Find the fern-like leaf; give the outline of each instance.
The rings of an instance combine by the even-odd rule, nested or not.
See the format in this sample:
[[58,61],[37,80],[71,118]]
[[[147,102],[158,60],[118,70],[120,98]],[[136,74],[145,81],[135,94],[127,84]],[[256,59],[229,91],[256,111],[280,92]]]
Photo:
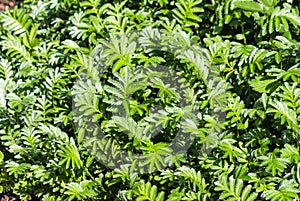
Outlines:
[[16,35],[20,35],[27,31],[28,27],[31,25],[32,21],[30,18],[29,14],[26,13],[26,10],[20,9],[14,9],[13,12],[9,12],[5,13],[1,12],[1,23],[3,23],[3,26],[13,34]]
[[222,191],[220,197],[220,199],[228,200],[233,201],[254,201],[256,198],[258,194],[254,192],[251,192],[252,188],[252,186],[250,185],[248,185],[245,187],[242,179],[237,179],[237,180],[232,176],[230,176],[228,180],[226,176],[220,176],[222,177],[218,180],[220,181],[215,182],[216,187],[215,188],[216,191]]
[[298,185],[292,180],[283,180],[278,189],[268,190],[263,193],[263,198],[264,196],[267,200],[278,201],[288,201],[299,200],[299,198],[298,194],[300,191]]

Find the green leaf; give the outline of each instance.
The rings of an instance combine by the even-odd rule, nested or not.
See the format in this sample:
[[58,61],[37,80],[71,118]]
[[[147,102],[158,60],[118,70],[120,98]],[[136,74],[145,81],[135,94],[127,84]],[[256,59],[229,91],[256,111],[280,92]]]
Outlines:
[[63,147],[61,147],[61,149],[59,152],[59,154],[62,158],[60,162],[60,164],[66,164],[66,165],[67,170],[70,166],[70,164],[72,168],[76,168],[77,167],[78,169],[82,167],[83,163],[81,160],[80,155],[78,151],[78,149],[73,139],[74,138],[70,138],[70,142],[67,142],[65,146]]
[[227,177],[226,179],[226,176],[220,176],[219,179],[219,181],[215,182],[216,187],[215,188],[216,191],[222,191],[220,197],[219,196],[220,199],[233,200],[250,201],[254,201],[256,198],[258,194],[254,192],[251,193],[252,187],[251,185],[244,187],[243,180],[239,179],[237,180],[232,177],[234,176],[230,176],[228,181]]
[[284,170],[288,161],[288,159],[284,158],[274,158],[271,156],[262,156],[258,158],[263,161],[262,162],[261,166],[267,166],[266,169],[267,172],[271,171],[272,175],[274,175],[279,174],[277,175],[281,176],[281,173],[285,171]]
[[2,163],[4,158],[4,154],[0,151],[0,163]]
[[31,25],[32,21],[30,18],[30,16],[27,12],[26,14],[26,10],[22,9],[14,9],[13,12],[3,13],[2,11],[1,16],[1,22],[6,29],[10,31],[14,34],[16,35],[20,35],[27,31],[28,27]]
[[261,1],[264,5],[268,7],[272,7],[276,5],[277,4],[277,0],[261,0]]
[[299,199],[298,194],[300,191],[297,184],[292,180],[283,180],[280,185],[278,189],[270,190],[263,192],[263,197],[264,197],[268,200],[272,200],[276,201],[285,200],[290,201]]
[[244,10],[248,10],[254,12],[259,12],[264,13],[264,7],[260,4],[256,2],[252,1],[243,1],[237,0],[239,1],[234,1],[234,7],[236,8],[240,8]]
[[253,89],[254,90],[261,93],[268,93],[272,92],[277,89],[277,88],[279,85],[276,79],[267,79],[261,76],[257,76],[256,78],[251,80],[248,82],[249,84]]

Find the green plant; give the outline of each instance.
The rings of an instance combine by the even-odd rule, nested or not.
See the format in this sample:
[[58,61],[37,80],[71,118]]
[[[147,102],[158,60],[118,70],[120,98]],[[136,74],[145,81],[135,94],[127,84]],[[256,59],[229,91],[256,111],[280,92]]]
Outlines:
[[[24,0],[14,9],[1,12],[0,21],[0,193],[15,193],[22,200],[31,200],[35,198],[46,201],[61,200],[169,200],[298,200],[300,191],[299,140],[300,103],[299,32],[300,21],[298,0],[227,0],[223,1],[173,0],[145,1],[72,0],[30,1]],[[168,145],[176,138],[178,147],[190,144],[187,152],[174,152],[174,147]],[[188,137],[175,138],[179,130],[188,133]],[[116,167],[117,159],[125,159],[125,164]]]

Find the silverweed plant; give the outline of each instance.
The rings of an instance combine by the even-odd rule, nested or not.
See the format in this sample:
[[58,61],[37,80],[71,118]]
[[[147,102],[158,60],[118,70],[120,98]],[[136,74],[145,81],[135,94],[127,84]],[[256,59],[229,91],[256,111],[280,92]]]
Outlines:
[[[230,200],[234,201],[269,200],[291,201],[299,200],[300,190],[299,140],[300,102],[299,33],[300,21],[298,0],[157,0],[127,1],[109,0],[23,0],[14,8],[0,12],[0,192],[5,194],[12,193],[24,201],[37,200],[47,201],[72,200],[160,201],[187,200]],[[177,135],[185,132],[189,135]]]

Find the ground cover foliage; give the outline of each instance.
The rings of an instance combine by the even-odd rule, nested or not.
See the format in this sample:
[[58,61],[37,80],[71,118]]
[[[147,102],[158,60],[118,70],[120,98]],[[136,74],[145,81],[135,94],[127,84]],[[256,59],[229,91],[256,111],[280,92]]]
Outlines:
[[[300,24],[299,0],[259,0],[255,1],[241,0],[204,1],[198,0],[143,0],[139,1],[71,0],[30,1],[24,0],[17,7],[0,13],[0,115],[0,192],[12,192],[24,200],[30,200],[34,197],[44,201],[65,200],[148,200],[152,201],[171,200],[299,200],[300,186],[299,142],[300,138],[300,107],[299,28]],[[181,75],[190,87],[184,91],[186,104],[197,109],[196,125],[185,126],[196,138],[187,153],[161,160],[165,156],[170,154],[167,145],[178,131],[178,123],[185,111],[179,111],[177,93],[168,85],[134,74],[134,69],[139,65],[146,67],[151,64],[167,66]],[[99,146],[104,153],[109,151],[117,155],[119,146],[133,153],[143,153],[146,157],[145,163],[155,171],[149,174],[136,174],[129,165],[112,170],[97,159],[86,148],[81,129],[88,117],[91,123],[98,122],[107,134],[105,144]],[[184,54],[168,55],[162,51],[139,48],[118,48],[131,43],[123,38],[113,37],[112,33],[121,35],[146,28],[150,34],[142,40],[142,45],[149,45],[157,27],[164,35],[164,41],[178,42],[183,48],[195,43],[203,48]],[[95,87],[87,83],[73,90],[74,83],[80,74],[94,66],[89,59],[98,44],[104,45],[113,59],[107,62],[109,67],[103,74],[101,80],[95,80]],[[208,81],[196,60],[195,53],[201,51],[207,60],[208,67],[219,75],[219,85],[208,90]],[[114,117],[110,104],[118,97],[134,92],[126,110],[133,118]],[[162,132],[155,139],[141,136],[136,126],[153,121],[163,127]],[[92,103],[88,94],[75,98],[75,106],[85,113],[74,118],[72,97],[82,91],[93,91]],[[166,113],[151,116],[150,108],[155,103],[166,109]],[[212,141],[217,142],[209,154],[198,154],[204,145]],[[227,116],[223,121],[211,111],[221,101],[220,108]],[[137,77],[142,80],[138,86],[130,87]],[[211,138],[210,131],[218,131],[221,135]],[[125,130],[129,131],[128,138],[120,133]],[[160,169],[166,162],[169,167]],[[90,77],[95,75],[91,70]]]

